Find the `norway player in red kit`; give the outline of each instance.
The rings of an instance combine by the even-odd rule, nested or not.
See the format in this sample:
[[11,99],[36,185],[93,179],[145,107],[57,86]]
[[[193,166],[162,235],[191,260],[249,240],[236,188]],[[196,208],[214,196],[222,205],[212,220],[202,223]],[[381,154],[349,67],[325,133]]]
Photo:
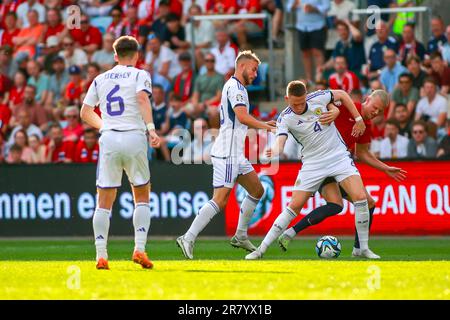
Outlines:
[[[355,121],[346,108],[340,108],[340,114],[335,120],[335,124],[349,150],[361,161],[385,173],[397,181],[403,181],[406,177],[406,171],[400,168],[389,166],[376,158],[369,150],[371,140],[370,133],[370,120],[379,114],[384,112],[385,108],[389,105],[389,98],[387,93],[382,90],[375,90],[366,100],[363,104],[357,103],[355,105],[362,116],[366,125],[366,130],[361,136],[357,137],[352,136],[352,131]],[[347,196],[337,183],[333,178],[328,178],[323,183],[319,191],[328,204],[315,209],[307,215],[294,226],[288,229],[279,237],[278,241],[281,248],[286,251],[290,242],[296,234],[312,225],[317,224],[329,217],[337,214],[341,212],[343,208],[343,197]],[[359,248],[358,233],[355,230],[355,241],[352,256],[373,259],[381,258],[369,250],[362,253]],[[369,229],[372,222],[373,213],[375,208],[375,202],[366,189],[370,215]]]

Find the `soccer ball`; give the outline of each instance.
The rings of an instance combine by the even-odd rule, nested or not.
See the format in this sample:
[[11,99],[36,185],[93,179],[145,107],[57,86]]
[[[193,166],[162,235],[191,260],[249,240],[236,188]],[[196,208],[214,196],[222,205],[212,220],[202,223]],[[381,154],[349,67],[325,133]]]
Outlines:
[[320,258],[328,259],[332,258],[336,258],[340,255],[341,251],[341,245],[339,241],[336,237],[332,236],[323,236],[318,240],[315,248],[316,252]]

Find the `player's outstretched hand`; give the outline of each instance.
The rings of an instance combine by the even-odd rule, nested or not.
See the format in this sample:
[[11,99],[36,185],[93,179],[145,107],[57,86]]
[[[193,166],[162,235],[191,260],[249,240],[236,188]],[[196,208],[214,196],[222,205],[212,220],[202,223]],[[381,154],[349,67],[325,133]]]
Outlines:
[[326,112],[322,113],[322,114],[319,119],[320,124],[324,125],[328,125],[332,123],[338,117],[340,113],[340,111],[338,108],[334,107],[335,108],[330,108],[330,110]]
[[391,167],[391,166],[387,168],[386,173],[386,174],[394,179],[399,182],[405,180],[406,178],[407,171],[397,167]]
[[270,130],[267,130],[272,132],[275,133],[276,131],[276,121],[274,120],[269,120],[271,121],[267,121],[266,124],[270,126]]
[[352,135],[353,137],[357,137],[361,136],[364,132],[366,128],[366,127],[363,120],[360,120],[355,123],[352,129]]
[[152,147],[157,148],[160,146],[161,140],[160,142],[160,137],[158,135],[154,130],[150,130],[149,134],[150,136],[150,143]]

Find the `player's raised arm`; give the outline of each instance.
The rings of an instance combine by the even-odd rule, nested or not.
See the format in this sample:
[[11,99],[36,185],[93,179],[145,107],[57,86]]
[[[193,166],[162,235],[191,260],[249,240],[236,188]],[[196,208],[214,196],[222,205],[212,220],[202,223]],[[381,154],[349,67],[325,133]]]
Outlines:
[[83,102],[83,105],[81,109],[80,114],[81,119],[91,126],[99,130],[100,130],[103,125],[102,119],[97,115],[94,111],[95,106],[99,103],[99,100],[96,86],[97,86],[95,79],[90,86]]
[[288,136],[283,134],[281,134],[277,136],[275,141],[273,145],[265,151],[266,156],[270,159],[271,158],[279,156],[283,151],[287,140]]
[[335,100],[340,100],[342,103],[349,111],[355,120],[355,124],[352,131],[352,136],[359,136],[363,134],[365,130],[366,126],[365,125],[362,117],[358,111],[351,98],[345,91],[341,90],[331,90],[332,93]]
[[160,139],[155,130],[155,126],[153,121],[151,104],[150,99],[146,91],[139,91],[137,94],[137,100],[140,111],[143,119],[149,132],[150,138],[150,142],[152,147],[159,147],[160,143]]
[[241,105],[243,106],[236,106],[234,109],[236,116],[240,122],[241,123],[251,128],[259,129],[263,129],[269,131],[274,131],[276,127],[276,121],[272,120],[265,122],[258,120],[248,113],[247,109],[245,105]]

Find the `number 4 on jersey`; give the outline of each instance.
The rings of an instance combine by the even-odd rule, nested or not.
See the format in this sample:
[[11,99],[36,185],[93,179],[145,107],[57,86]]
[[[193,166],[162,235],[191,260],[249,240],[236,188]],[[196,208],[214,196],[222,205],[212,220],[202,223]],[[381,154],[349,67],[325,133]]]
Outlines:
[[315,122],[314,128],[314,132],[322,131],[322,129],[319,123],[317,122]]

